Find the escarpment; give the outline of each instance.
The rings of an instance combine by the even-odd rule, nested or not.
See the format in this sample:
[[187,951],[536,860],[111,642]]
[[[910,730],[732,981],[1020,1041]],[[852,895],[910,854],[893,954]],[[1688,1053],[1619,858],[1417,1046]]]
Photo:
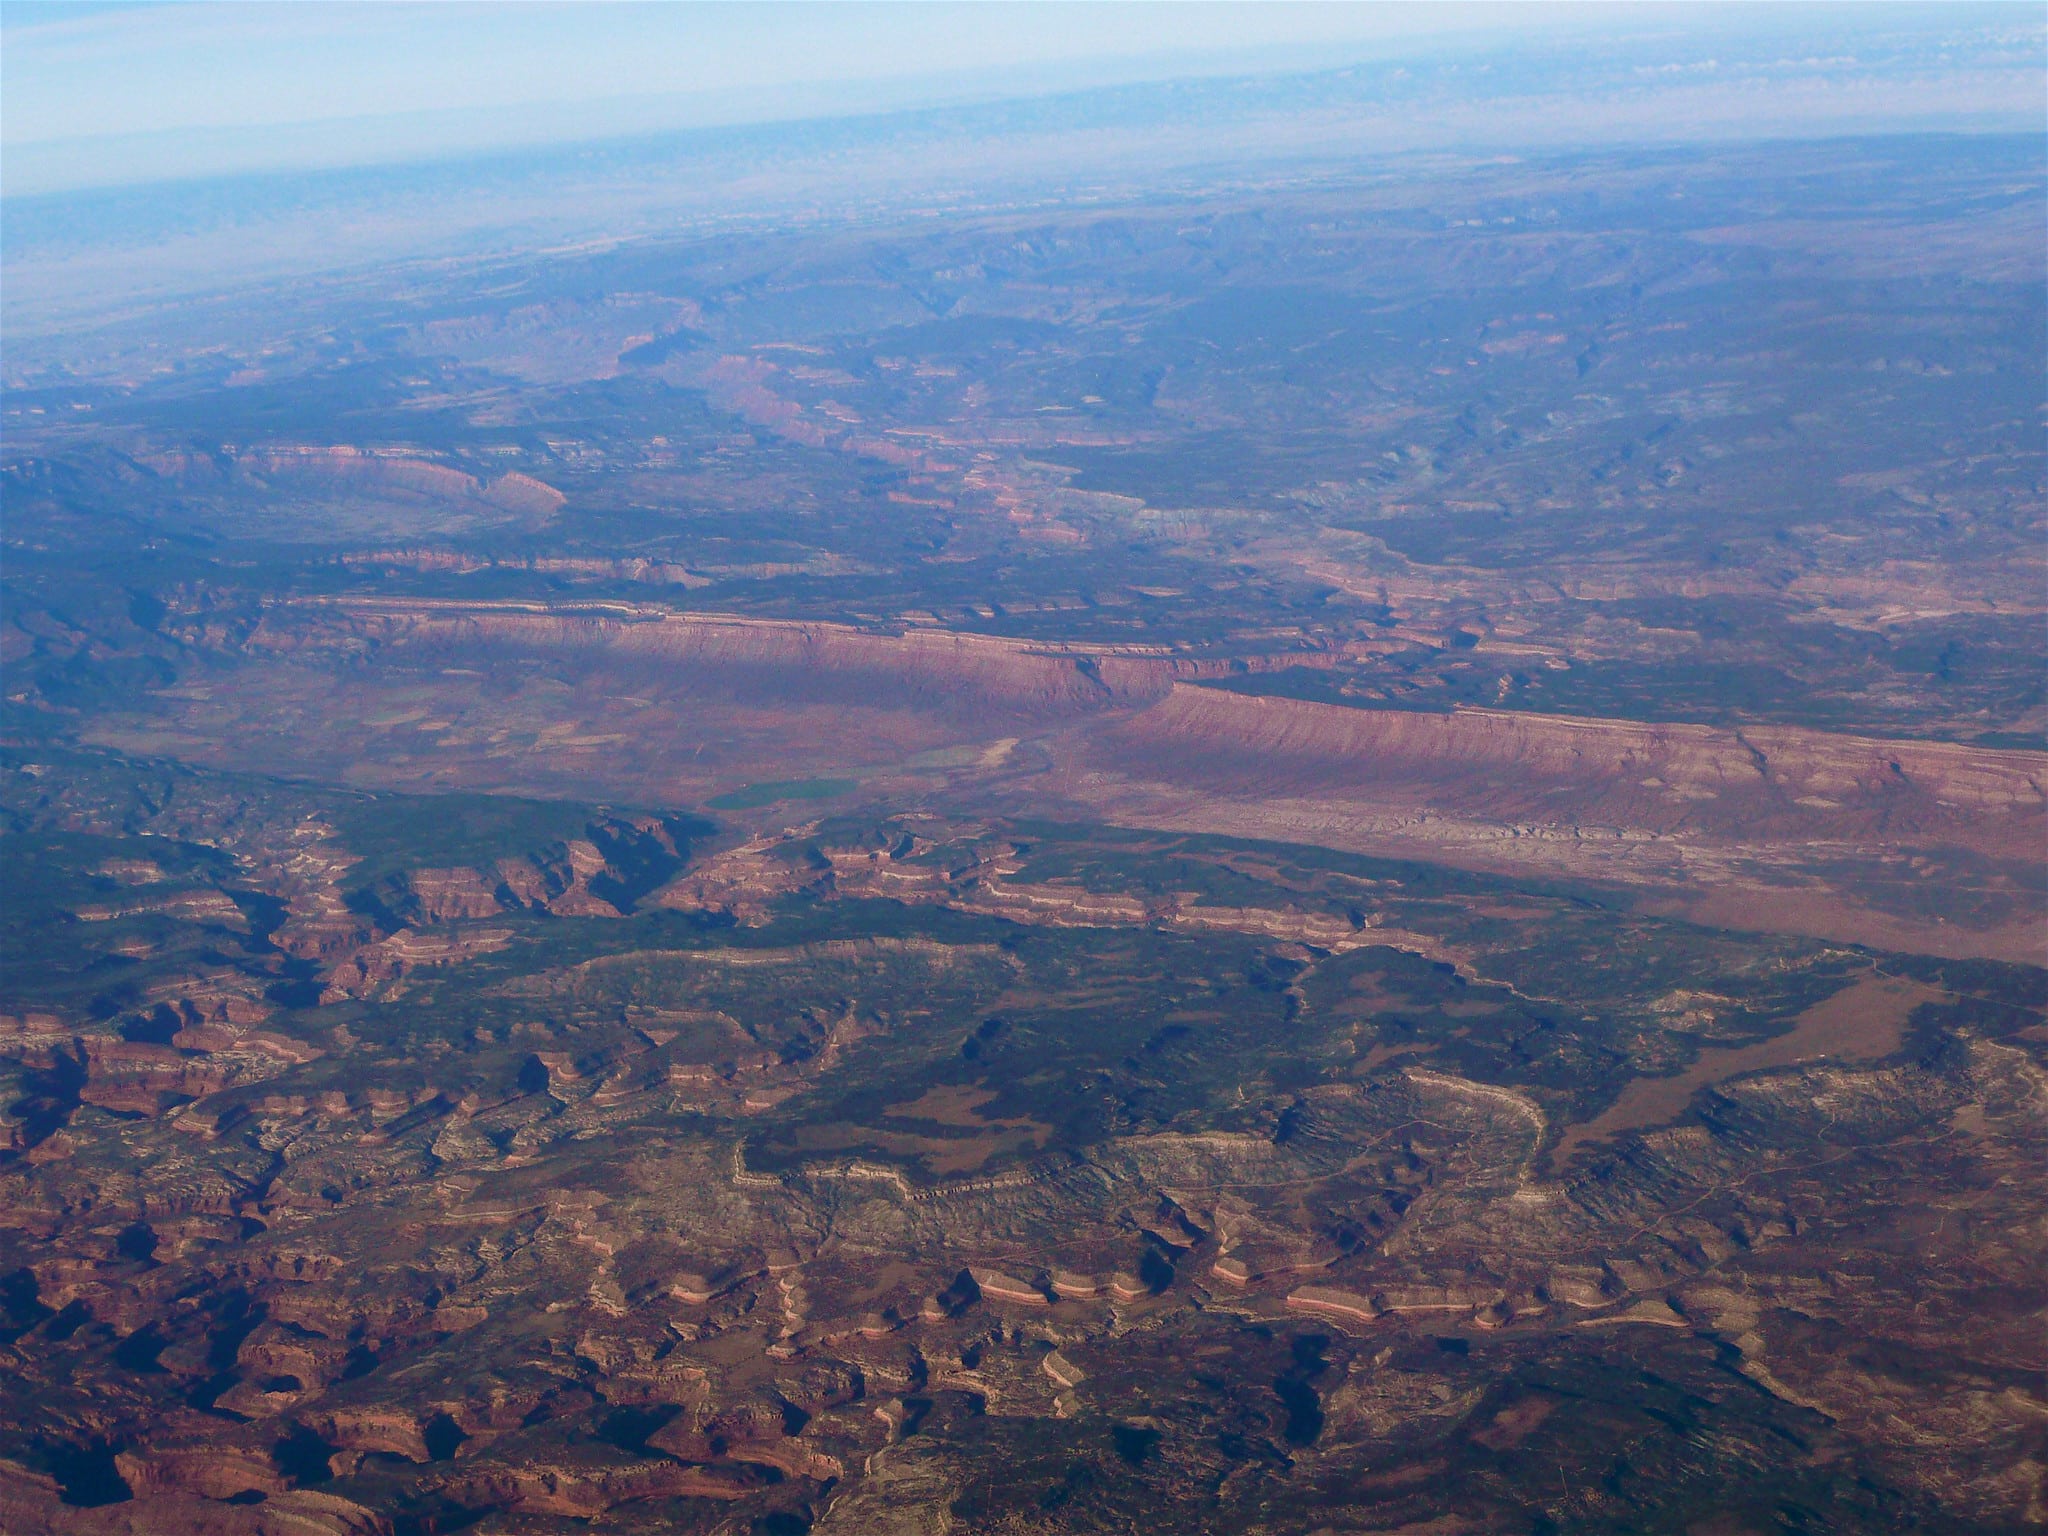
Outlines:
[[[1505,826],[1574,827],[1753,841],[1944,843],[2002,857],[2048,828],[2048,753],[1760,726],[1676,725],[1469,707],[1442,713],[1348,707],[1195,686],[1214,677],[1305,658],[1194,653],[1163,646],[1040,643],[936,628],[872,629],[847,624],[688,613],[629,603],[544,604],[446,600],[341,599],[271,606],[236,648],[246,661],[360,658],[394,666],[467,665],[519,658],[603,673],[646,689],[657,707],[664,694],[725,704],[799,706],[929,717],[939,730],[1079,727],[1062,748],[1088,766],[1220,794],[1346,799],[1478,814]],[[818,761],[847,760],[844,752],[825,742]]]
[[315,656],[365,647],[393,659],[477,651],[564,657],[627,669],[675,689],[738,697],[932,709],[997,709],[1050,719],[1161,700],[1179,675],[1194,675],[1200,666],[1163,649],[1044,645],[938,629],[871,630],[844,624],[677,613],[625,604],[589,604],[568,608],[444,601],[392,602],[363,600],[277,610],[267,614],[247,642],[251,651]]
[[[1076,814],[1123,824],[1267,839],[1648,887],[1699,918],[1933,953],[2023,956],[2035,947],[2028,863],[2048,829],[2048,754],[1767,726],[1678,725],[1475,707],[1436,713],[1335,705],[1198,685],[1329,653],[1259,650],[1252,640],[1196,646],[1031,641],[927,626],[887,627],[679,611],[649,603],[347,597],[273,602],[237,628],[203,607],[164,625],[234,680],[166,692],[139,729],[95,725],[104,743],[220,762],[232,740],[236,762],[292,772],[344,760],[358,782],[611,797],[645,805],[710,805],[751,824],[754,809],[783,825],[785,797],[874,802],[908,792],[949,813]],[[421,907],[485,915],[499,880],[480,890],[420,890]],[[1927,907],[1928,859],[1956,861],[1940,911]],[[324,677],[338,689],[309,711],[305,689]],[[310,911],[290,931],[322,927]]]
[[547,516],[558,510],[567,500],[560,491],[531,475],[511,471],[486,482],[456,467],[403,448],[364,448],[355,446],[278,443],[242,450],[224,449],[217,455],[177,449],[139,454],[136,461],[153,474],[180,486],[265,488],[319,492],[351,489],[400,493],[441,501],[486,503],[505,512]]
[[334,539],[402,539],[474,529],[546,526],[567,502],[566,493],[534,473],[504,469],[485,455],[458,456],[404,443],[362,446],[285,441],[220,443],[145,432],[84,456],[12,457],[3,472],[13,499],[40,516],[70,517],[80,510],[119,502],[143,517],[157,516],[217,536],[258,536],[300,545]]
[[1778,727],[1728,728],[1588,719],[1477,709],[1441,714],[1347,708],[1182,686],[1155,708],[1114,727],[1089,748],[1094,761],[1225,792],[1397,801],[1481,813],[1503,823],[1634,829],[1739,840],[1940,842],[1995,855],[2038,841],[2048,822],[2048,755],[1928,742],[1887,741]]

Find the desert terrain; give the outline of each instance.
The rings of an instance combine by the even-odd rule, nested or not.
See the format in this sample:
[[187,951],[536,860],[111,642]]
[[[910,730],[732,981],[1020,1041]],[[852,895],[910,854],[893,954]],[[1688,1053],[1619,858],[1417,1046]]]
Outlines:
[[153,304],[11,340],[4,368],[0,951],[0,1529],[30,1533],[723,1532],[2019,1532],[2047,1522],[2048,782],[2040,140],[1986,134],[1426,159],[920,204],[268,281],[233,302]]

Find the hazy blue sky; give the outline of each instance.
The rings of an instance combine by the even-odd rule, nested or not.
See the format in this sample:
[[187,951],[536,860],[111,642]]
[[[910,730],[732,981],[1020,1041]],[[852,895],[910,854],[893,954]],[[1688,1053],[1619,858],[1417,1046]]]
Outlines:
[[[886,106],[898,90],[908,104],[1020,88],[1140,78],[1195,68],[1255,61],[1274,52],[1559,20],[1517,6],[1420,6],[999,3],[965,4],[182,4],[5,6],[4,141],[35,181],[121,179],[120,146],[59,143],[176,132],[182,159],[194,169],[252,160],[337,159],[409,148],[420,153],[565,136]],[[243,130],[350,120],[369,135],[248,136]],[[396,143],[373,120],[406,118]]]
[[29,4],[0,4],[3,169],[9,193],[256,168],[351,164],[660,129],[915,105],[1090,84],[1277,66],[1303,67],[1437,45],[1495,46],[1523,34],[1768,28],[1821,13],[1810,7],[1652,5],[1171,3],[769,4]]
[[[1250,176],[1347,176],[1412,155],[1488,155],[1917,131],[2039,133],[2048,116],[2048,14],[2039,3],[1485,5],[932,3],[690,4],[53,4],[0,0],[0,188],[8,198],[0,296],[10,330],[93,323],[111,304],[460,252],[658,236],[790,218],[870,218],[878,208],[999,207],[1049,198],[1124,196]],[[729,131],[729,125],[821,118],[835,123]],[[860,117],[903,107],[943,109],[908,116]]]

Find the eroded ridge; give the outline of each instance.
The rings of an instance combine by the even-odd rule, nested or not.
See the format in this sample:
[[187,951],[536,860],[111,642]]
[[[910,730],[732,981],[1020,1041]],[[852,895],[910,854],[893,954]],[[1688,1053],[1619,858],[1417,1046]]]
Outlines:
[[[1613,881],[1701,919],[1944,954],[2028,958],[2037,944],[2032,849],[2048,830],[2048,753],[1773,727],[1658,724],[1473,708],[1434,713],[1252,696],[1216,685],[1300,658],[1242,649],[1046,644],[920,626],[897,630],[674,611],[650,604],[553,605],[366,599],[269,607],[245,634],[195,622],[189,633],[221,658],[221,681],[169,691],[150,718],[99,729],[104,741],[224,762],[223,747],[294,772],[347,761],[356,778],[415,787],[460,774],[500,788],[550,794],[585,782],[644,799],[730,796],[787,776],[794,761],[822,794],[883,804],[908,795],[953,808],[1067,814]],[[286,705],[289,734],[252,717],[317,675],[336,677],[339,691],[317,715]],[[1927,869],[1948,869],[1940,912],[1927,910]]]
[[[1597,906],[1493,878],[1191,835],[845,816],[732,841],[674,821],[491,803],[421,821],[403,846],[375,834],[408,814],[385,798],[269,800],[189,774],[144,817],[76,791],[32,814],[89,841],[77,941],[132,953],[144,972],[107,1015],[70,1001],[6,1022],[0,1053],[18,1085],[3,1167],[11,1356],[55,1412],[0,1430],[55,1472],[7,1471],[8,1518],[29,1528],[176,1528],[252,1508],[317,1529],[372,1531],[488,1507],[522,1519],[674,1523],[806,1509],[826,1528],[860,1529],[910,1466],[942,1505],[972,1485],[954,1436],[982,1421],[1021,1457],[1152,1420],[1146,1488],[1238,1465],[1223,1435],[1255,1433],[1330,1468],[1367,1464],[1390,1435],[1483,1449],[1564,1412],[1557,1454],[1588,1457],[1566,1383],[1598,1380],[1616,1339],[1739,1438],[1803,1426],[1909,1497],[2009,1508],[2027,1407],[2008,1392],[1898,1442],[1881,1372],[1845,1367],[1824,1341],[1839,1326],[1908,1347],[1957,1259],[1889,1248],[1904,1188],[1977,1202],[1972,1271],[2032,1283],[2006,1191],[2032,1188],[2044,1105],[2039,998],[2012,969],[1887,958],[1632,919],[1623,943]],[[1870,1236],[1868,1281],[1812,1281],[1850,1220]],[[1193,1359],[1245,1372],[1220,1401]],[[1732,1366],[1755,1391],[1734,1403],[1708,1390]],[[117,1479],[129,1496],[103,1516],[81,1500]],[[1502,1371],[1551,1383],[1499,1395]]]

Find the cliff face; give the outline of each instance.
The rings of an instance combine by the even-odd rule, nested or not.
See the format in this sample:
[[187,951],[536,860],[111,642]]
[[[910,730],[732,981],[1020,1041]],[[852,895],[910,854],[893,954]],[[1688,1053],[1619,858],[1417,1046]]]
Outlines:
[[1737,730],[1472,710],[1441,714],[1360,710],[1181,686],[1156,707],[1118,725],[1090,747],[1090,758],[1130,773],[1232,793],[1424,805],[1519,825],[1601,828],[1739,841],[1901,841],[1950,843],[1993,855],[2039,844],[2047,819],[2048,760],[2039,754],[1920,742],[1886,741],[1766,727]]
[[481,488],[473,477],[453,467],[402,454],[381,454],[345,445],[335,446],[279,446],[237,455],[232,461],[236,470],[268,480],[304,479],[319,482],[380,486],[446,499],[477,496]]
[[[615,601],[563,604],[379,598],[277,602],[239,632],[197,609],[168,628],[232,666],[234,682],[162,696],[171,724],[98,739],[177,755],[233,741],[237,764],[290,772],[339,763],[362,781],[614,797],[652,805],[700,804],[746,786],[804,780],[843,800],[911,793],[958,813],[1056,814],[1638,886],[1702,921],[1786,930],[1910,950],[2029,958],[2039,950],[2038,853],[2048,832],[2048,755],[1770,727],[1721,728],[1477,709],[1441,714],[1343,707],[1194,686],[1204,679],[1281,663],[1273,654],[1185,653],[1162,646],[1041,643],[920,627],[891,632],[839,623],[762,620]],[[312,954],[361,946],[348,913],[304,907],[280,941]],[[502,875],[435,888],[432,875],[400,907],[484,916]]]
[[1477,797],[1502,818],[1677,831],[1822,838],[1931,837],[1993,852],[2012,851],[2010,821],[2031,825],[2048,805],[2048,755],[1932,742],[1876,739],[1772,726],[1733,728],[1597,719],[1473,708],[1442,714],[1337,706],[1191,686],[1258,663],[1178,654],[1164,647],[1043,644],[931,628],[886,632],[833,623],[762,620],[602,602],[554,609],[507,603],[360,600],[272,609],[247,638],[250,653],[373,656],[397,661],[521,654],[629,670],[670,690],[763,704],[829,702],[856,708],[1029,716],[1050,724],[1099,717],[1087,754],[1105,765],[1233,791],[1322,795],[1421,787],[1450,804]]
[[1045,646],[951,631],[913,629],[893,634],[829,623],[769,621],[640,610],[620,603],[572,611],[523,611],[511,605],[416,602],[359,603],[268,617],[249,640],[252,649],[313,653],[364,646],[431,653],[479,648],[584,658],[627,667],[657,667],[668,686],[753,699],[853,701],[876,707],[1002,709],[1053,718],[1163,699],[1177,677],[1198,670],[1162,651]]
[[[215,525],[223,531],[258,527],[300,538],[311,535],[434,530],[513,523],[544,524],[566,503],[564,493],[540,479],[519,471],[480,476],[414,447],[277,442],[251,447],[149,446],[109,459],[69,482],[68,494],[98,500],[111,494],[179,509],[181,517]],[[23,494],[32,495],[45,483],[32,464],[13,475]]]

